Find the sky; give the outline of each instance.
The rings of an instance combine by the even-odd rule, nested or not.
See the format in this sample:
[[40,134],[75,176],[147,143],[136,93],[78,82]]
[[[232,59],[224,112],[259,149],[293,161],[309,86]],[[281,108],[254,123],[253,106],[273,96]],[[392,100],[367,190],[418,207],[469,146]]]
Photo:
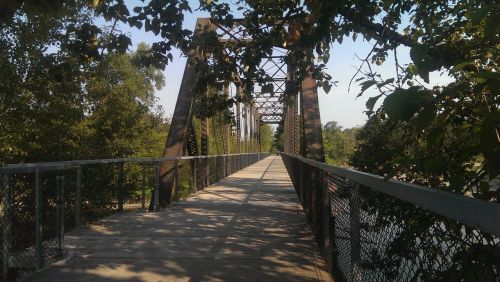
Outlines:
[[[349,92],[349,82],[361,61],[355,57],[365,58],[372,48],[372,44],[359,37],[355,42],[350,38],[344,38],[342,44],[335,43],[332,47],[330,59],[327,65],[327,72],[332,76],[334,81],[338,81],[337,85],[332,88],[328,95],[320,88],[318,92],[321,118],[323,124],[331,121],[335,121],[344,128],[361,126],[367,121],[367,116],[364,112],[366,108],[365,104],[368,98],[377,94],[372,90],[367,91],[363,96],[356,98],[360,90],[359,83],[353,83]],[[166,84],[164,88],[157,91],[158,102],[163,108],[167,116],[172,116],[179,89],[186,60],[179,51],[173,51],[174,59],[164,70]],[[162,40],[151,32],[147,33],[142,29],[131,28],[127,25],[121,25],[120,29],[131,36],[133,46],[129,50],[133,51],[140,42],[152,43]],[[194,12],[185,14],[184,28],[194,30],[196,19],[200,17],[206,17],[210,15],[195,10],[198,6],[198,0],[190,0],[190,5]],[[385,63],[380,66],[375,66],[374,70],[386,78],[395,77],[395,68],[392,54]],[[441,85],[449,82],[451,78],[436,72],[430,75],[431,85]],[[410,63],[409,49],[401,47],[397,50],[399,65]],[[126,1],[130,11],[137,5],[142,5],[141,1]],[[382,103],[382,99],[376,104],[375,109]],[[103,23],[103,19],[97,22]]]

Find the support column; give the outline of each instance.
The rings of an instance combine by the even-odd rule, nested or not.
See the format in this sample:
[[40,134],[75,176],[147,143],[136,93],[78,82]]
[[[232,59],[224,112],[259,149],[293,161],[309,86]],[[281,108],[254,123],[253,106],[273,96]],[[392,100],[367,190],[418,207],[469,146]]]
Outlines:
[[325,161],[321,123],[316,81],[310,73],[301,83],[301,106],[303,110],[302,121],[303,135],[304,137],[302,141],[304,148],[304,157],[321,162]]
[[299,137],[297,125],[298,117],[297,112],[298,114],[297,105],[297,98],[294,94],[294,96],[289,97],[289,102],[285,110],[284,142],[285,152],[290,154],[297,155],[298,153],[298,145]]
[[250,140],[250,147],[249,152],[253,153],[254,151],[255,153],[255,121],[255,109],[252,105],[249,110],[249,116]]
[[[208,119],[209,118],[206,117],[202,118],[200,123],[201,133],[201,156],[208,156],[209,152],[209,136]],[[202,176],[202,187],[206,187],[211,184],[209,184],[209,174],[210,176],[209,167],[209,161],[207,158],[203,158],[202,160],[201,158],[200,172]]]
[[245,154],[249,152],[248,147],[248,110],[246,106],[247,105],[243,105],[242,117],[243,129],[244,150]]
[[[172,120],[165,147],[163,157],[179,157],[183,156],[185,148],[185,142],[187,138],[187,133],[192,117],[192,111],[194,99],[194,94],[191,90],[195,78],[193,66],[193,59],[202,55],[200,51],[193,51],[190,55],[186,64],[179,92]],[[172,195],[176,169],[179,163],[178,161],[166,161],[161,164],[160,171],[160,176],[159,199],[156,199],[161,207],[164,207],[170,203]],[[195,28],[195,37],[200,35],[205,30],[204,27],[208,26],[208,30],[212,30],[216,28],[211,23],[209,19],[198,19]],[[152,205],[156,200],[152,199]]]
[[241,115],[240,104],[238,101],[236,104],[236,148],[237,146],[236,151],[238,154],[241,153]]
[[[301,131],[303,130],[301,145],[303,156],[317,161],[324,162],[325,160],[322,133],[319,107],[316,80],[313,78],[311,70],[307,63],[313,61],[313,50],[306,48],[301,42],[301,37],[303,22],[289,22],[289,33],[288,44],[290,47],[303,52],[304,58],[302,62],[291,62],[288,66],[289,79],[293,78],[289,81],[294,81],[298,79],[290,75],[294,73],[299,65],[308,71],[307,75],[300,80],[300,89],[301,123]],[[298,112],[296,108],[295,113]]]

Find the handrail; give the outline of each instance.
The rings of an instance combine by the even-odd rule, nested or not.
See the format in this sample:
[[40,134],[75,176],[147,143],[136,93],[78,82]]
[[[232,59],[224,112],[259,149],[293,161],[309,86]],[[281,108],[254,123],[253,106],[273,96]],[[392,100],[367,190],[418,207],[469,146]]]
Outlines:
[[377,191],[410,203],[438,214],[476,228],[493,235],[500,236],[500,205],[495,203],[469,197],[420,185],[394,180],[386,180],[381,176],[350,169],[337,167],[299,156],[285,153],[280,153],[299,160],[319,169],[348,179]]
[[247,155],[263,153],[266,152],[255,152],[253,153],[225,154],[221,155],[186,156],[149,157],[137,158],[124,158],[102,159],[78,160],[47,162],[31,163],[11,164],[6,164],[0,167],[0,174],[25,173],[34,172],[38,170],[46,171],[63,170],[70,169],[75,166],[84,165],[103,164],[122,163],[126,162],[135,163],[141,163],[156,162],[201,159],[206,159],[218,157],[226,157],[242,155]]

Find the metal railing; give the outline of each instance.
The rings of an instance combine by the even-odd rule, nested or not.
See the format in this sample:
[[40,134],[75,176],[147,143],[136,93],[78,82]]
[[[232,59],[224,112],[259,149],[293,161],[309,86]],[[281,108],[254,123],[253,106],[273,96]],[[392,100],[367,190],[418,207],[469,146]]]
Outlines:
[[384,180],[383,177],[350,169],[339,168],[297,156],[282,153],[281,155],[317,241],[332,274],[336,281],[497,281],[500,276],[500,205],[498,204],[408,183],[392,180]]
[[5,165],[0,167],[2,201],[1,210],[2,214],[1,229],[1,277],[5,280],[12,281],[25,276],[64,256],[64,232],[82,224],[88,223],[114,213],[134,210],[146,211],[150,203],[154,210],[159,210],[160,164],[173,161],[175,167],[173,200],[175,201],[201,189],[268,156],[266,152],[222,155],[154,158],[129,158],[67,161]]

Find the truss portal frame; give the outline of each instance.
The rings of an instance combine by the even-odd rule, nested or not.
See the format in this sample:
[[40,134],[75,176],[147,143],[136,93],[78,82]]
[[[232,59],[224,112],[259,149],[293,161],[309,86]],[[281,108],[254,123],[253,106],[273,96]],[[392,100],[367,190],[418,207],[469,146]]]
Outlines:
[[[241,152],[248,152],[260,149],[260,124],[278,124],[284,127],[285,153],[300,154],[306,157],[320,161],[324,161],[324,155],[316,83],[311,75],[302,81],[301,88],[297,93],[292,93],[290,97],[284,97],[287,92],[287,81],[293,79],[293,74],[296,70],[293,65],[285,63],[285,58],[289,50],[281,47],[274,47],[272,55],[264,58],[259,66],[259,70],[264,72],[272,85],[272,90],[264,89],[256,81],[253,88],[252,99],[248,104],[237,102],[232,109],[227,109],[234,113],[235,126],[224,129],[224,136],[236,136],[236,151]],[[193,50],[187,61],[163,155],[180,157],[185,154],[187,145],[191,154],[208,154],[208,139],[207,120],[202,118],[200,137],[202,147],[198,151],[194,136],[193,113],[195,97],[191,90],[195,76],[193,72],[193,62],[207,55],[201,50]],[[204,32],[215,32],[223,50],[228,57],[237,60],[239,55],[234,50],[245,51],[245,43],[251,42],[251,38],[240,21],[236,21],[230,26],[215,22],[207,18],[199,18],[196,23],[194,37],[199,39]],[[170,203],[176,174],[179,170],[179,161],[163,162],[160,168],[160,187],[159,204],[164,207]],[[202,186],[209,185],[208,180],[204,177],[208,171],[208,163],[204,162],[198,164]],[[233,95],[242,95],[241,78],[235,75],[234,81],[226,81],[237,89]],[[297,24],[288,24],[290,35],[295,32]],[[229,147],[224,147],[225,154]]]

